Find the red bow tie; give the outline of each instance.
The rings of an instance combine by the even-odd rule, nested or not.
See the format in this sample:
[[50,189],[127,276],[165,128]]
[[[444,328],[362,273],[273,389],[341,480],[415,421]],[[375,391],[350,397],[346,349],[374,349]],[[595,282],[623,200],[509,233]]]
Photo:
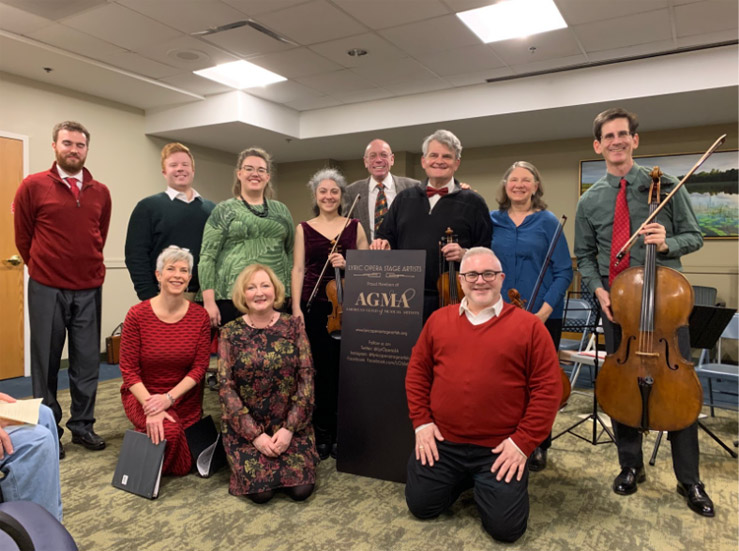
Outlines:
[[448,194],[449,190],[446,186],[442,188],[438,189],[431,187],[427,186],[426,191],[427,197],[432,197],[437,194],[443,196],[447,194]]

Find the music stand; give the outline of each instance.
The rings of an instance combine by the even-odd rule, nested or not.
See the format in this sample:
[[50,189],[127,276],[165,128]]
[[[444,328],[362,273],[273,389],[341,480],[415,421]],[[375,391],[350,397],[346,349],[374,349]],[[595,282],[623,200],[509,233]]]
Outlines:
[[[592,411],[585,417],[553,437],[552,441],[568,433],[593,445],[614,443],[615,439],[613,433],[600,417],[598,410],[598,404],[595,392],[595,388],[593,388],[593,402]],[[600,360],[598,337],[597,329],[599,324],[600,316],[600,310],[599,306],[596,302],[593,306],[594,310],[594,314],[587,328],[595,337],[595,353],[593,359],[594,376],[593,381],[597,378]],[[572,431],[576,428],[590,420],[592,420],[592,438],[587,438]],[[608,435],[608,439],[600,440],[604,432]],[[598,425],[600,425],[601,429],[598,433]]]
[[[694,348],[709,350],[714,347],[731,320],[736,310],[729,308],[701,305],[695,305],[689,318],[690,346]],[[698,427],[704,431],[733,457],[737,459],[737,454],[713,432],[697,419]],[[659,431],[649,464],[654,467],[664,431]]]

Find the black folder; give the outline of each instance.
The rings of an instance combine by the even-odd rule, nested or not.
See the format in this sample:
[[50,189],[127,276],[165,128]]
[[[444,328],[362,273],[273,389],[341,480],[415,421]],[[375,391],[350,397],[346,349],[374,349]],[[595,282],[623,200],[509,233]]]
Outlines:
[[192,457],[194,468],[198,475],[204,478],[208,478],[213,474],[226,465],[226,457],[221,438],[221,434],[217,430],[212,417],[208,415],[189,427],[185,429],[185,434]]
[[155,499],[158,495],[166,443],[166,439],[155,445],[147,435],[133,430],[127,430],[124,437],[119,458],[112,481],[114,487],[124,490],[149,499]]

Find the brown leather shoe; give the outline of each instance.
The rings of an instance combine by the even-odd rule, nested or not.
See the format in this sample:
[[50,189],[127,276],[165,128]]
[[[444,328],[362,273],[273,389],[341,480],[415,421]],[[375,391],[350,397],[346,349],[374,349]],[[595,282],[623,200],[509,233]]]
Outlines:
[[687,498],[687,503],[690,509],[699,514],[706,517],[715,517],[714,504],[706,492],[703,484],[701,483],[690,485],[685,485],[678,482],[677,489],[679,494]]
[[643,466],[638,468],[628,467],[624,467],[618,476],[614,479],[613,486],[613,490],[616,494],[623,495],[631,495],[637,491],[637,484],[646,481],[646,476]]

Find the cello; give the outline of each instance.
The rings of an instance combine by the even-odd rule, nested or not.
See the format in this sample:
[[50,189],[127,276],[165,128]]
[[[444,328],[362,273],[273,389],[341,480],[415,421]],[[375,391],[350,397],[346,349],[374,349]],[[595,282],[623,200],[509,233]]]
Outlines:
[[[681,356],[678,344],[677,329],[688,325],[688,319],[693,307],[694,297],[692,287],[684,275],[673,269],[656,265],[656,244],[647,244],[644,266],[629,267],[615,277],[610,292],[613,320],[621,326],[622,339],[616,352],[607,356],[595,383],[595,395],[604,412],[620,423],[642,430],[677,431],[692,425],[698,417],[702,407],[702,389],[692,363]],[[661,171],[656,166],[651,173],[652,182],[649,192],[650,216],[646,219],[653,221],[660,206]],[[634,235],[638,235],[645,222]]]
[[[564,225],[567,221],[567,217],[563,215],[559,225],[551,241],[545,258],[536,281],[530,298],[528,301],[522,298],[518,290],[512,288],[508,290],[508,298],[512,304],[533,314],[534,305],[553,254],[557,243],[563,231]],[[560,403],[560,408],[564,406],[567,402],[571,393],[571,384],[569,378],[561,367],[562,397]]]
[[458,238],[451,228],[447,227],[445,234],[439,242],[439,271],[440,275],[437,281],[437,288],[439,295],[439,307],[460,303],[464,295],[457,273],[455,262],[446,260],[441,250],[445,245],[458,242]]

